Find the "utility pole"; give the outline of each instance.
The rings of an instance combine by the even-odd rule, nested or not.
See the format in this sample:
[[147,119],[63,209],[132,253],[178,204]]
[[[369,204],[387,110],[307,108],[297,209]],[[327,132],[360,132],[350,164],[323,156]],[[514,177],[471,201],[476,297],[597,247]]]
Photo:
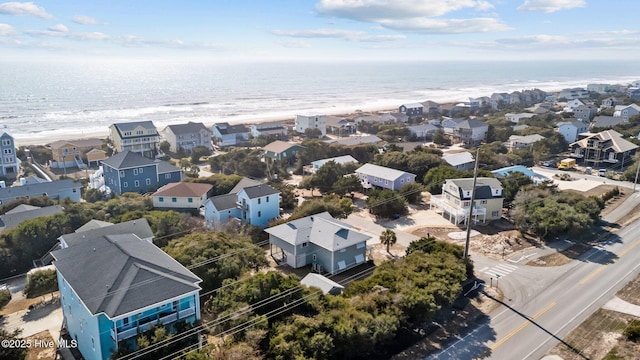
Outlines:
[[637,163],[637,168],[634,181],[633,188],[633,192],[635,192],[637,182],[640,169],[640,160],[638,160]]
[[469,210],[469,216],[467,222],[466,235],[466,239],[464,251],[464,259],[468,261],[469,253],[469,249],[471,226],[471,222],[473,213],[475,198],[475,194],[477,178],[478,169],[479,161],[479,156],[480,146],[478,146],[476,153],[475,165],[474,170],[474,174],[471,192],[471,202]]

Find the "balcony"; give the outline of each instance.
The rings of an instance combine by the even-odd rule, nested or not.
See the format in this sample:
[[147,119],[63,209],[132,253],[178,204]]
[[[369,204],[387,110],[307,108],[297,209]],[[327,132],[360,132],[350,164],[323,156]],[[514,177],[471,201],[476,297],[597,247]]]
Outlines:
[[[136,336],[138,333],[137,329],[135,327],[130,329],[122,331],[117,333],[117,340],[118,342],[123,340],[126,339]],[[112,327],[111,331],[111,335],[112,339],[116,339],[116,333],[114,329]]]
[[181,311],[179,311],[178,315],[178,319],[183,319],[187,317],[191,316],[195,314],[195,309],[196,308],[192,307]]
[[249,207],[247,203],[239,202],[239,201],[235,203],[237,208],[242,210],[244,211],[248,211]]

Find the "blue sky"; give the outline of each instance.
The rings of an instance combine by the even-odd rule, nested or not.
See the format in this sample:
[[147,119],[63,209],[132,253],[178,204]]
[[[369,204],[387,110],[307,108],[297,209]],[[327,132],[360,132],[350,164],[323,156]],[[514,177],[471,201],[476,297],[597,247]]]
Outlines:
[[61,0],[22,2],[4,2],[0,1],[0,52],[3,58],[80,59],[90,57],[125,59],[141,58],[170,59],[201,59],[227,61],[274,61],[297,60],[309,61],[434,60],[589,60],[640,59],[640,27],[636,17],[640,10],[640,1],[634,0],[214,0],[206,1],[122,0],[100,1]]

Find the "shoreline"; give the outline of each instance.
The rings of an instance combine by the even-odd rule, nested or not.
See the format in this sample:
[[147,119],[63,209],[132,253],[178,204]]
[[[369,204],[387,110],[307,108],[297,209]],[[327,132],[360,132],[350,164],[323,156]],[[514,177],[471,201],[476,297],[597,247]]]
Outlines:
[[[55,136],[41,137],[14,137],[14,142],[16,147],[25,146],[25,147],[32,146],[47,145],[53,142],[64,140],[65,141],[70,141],[94,138],[105,139],[109,137],[109,129],[107,128],[103,131],[97,131],[85,132],[83,131],[79,134],[60,134]],[[220,119],[220,121],[208,122],[202,122],[209,129],[216,123],[226,122],[233,125],[242,124],[256,124],[277,122],[284,123],[295,121],[295,113],[293,116],[284,118],[280,115],[266,116],[256,116],[249,119]],[[359,112],[366,113],[384,113],[397,111],[397,109],[390,109],[386,107],[378,107],[374,108],[368,108],[356,109],[350,112],[346,112],[342,110],[337,110],[334,112],[316,112],[319,114],[342,117],[350,117],[359,114]],[[157,129],[159,132],[166,127],[161,127]],[[314,113],[311,111],[306,111],[306,113]]]

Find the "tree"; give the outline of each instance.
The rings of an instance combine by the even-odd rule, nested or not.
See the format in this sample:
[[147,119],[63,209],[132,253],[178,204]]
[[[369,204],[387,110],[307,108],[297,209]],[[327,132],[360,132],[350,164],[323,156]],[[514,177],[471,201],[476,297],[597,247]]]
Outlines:
[[377,216],[388,218],[391,218],[397,215],[402,215],[407,213],[407,203],[403,196],[391,190],[386,189],[380,190],[371,190],[365,204],[369,208],[369,212]]
[[200,157],[208,156],[212,154],[212,150],[207,147],[203,146],[197,146],[192,149],[190,159],[192,164],[197,164],[201,163],[200,159],[202,158]]
[[322,131],[318,128],[307,128],[304,133],[307,138],[318,138],[322,137]]
[[520,189],[524,189],[528,185],[532,185],[533,181],[527,176],[520,172],[510,172],[506,177],[499,179],[503,187],[503,195],[505,204],[510,204],[514,199],[516,195]]
[[159,148],[161,152],[165,154],[169,153],[171,145],[170,144],[167,140],[163,140],[159,145]]
[[333,185],[332,190],[335,193],[339,195],[344,195],[350,192],[358,192],[362,191],[362,184],[358,177],[353,175],[343,176],[338,179]]
[[419,203],[422,198],[422,192],[424,188],[420,183],[412,182],[414,183],[409,183],[404,185],[399,189],[399,193],[404,197],[407,202],[411,204],[415,204]]
[[58,290],[58,286],[56,272],[55,270],[40,270],[28,275],[24,290],[24,293],[27,298],[32,298],[50,293]]
[[390,229],[385,229],[381,234],[380,236],[380,240],[382,244],[386,246],[386,250],[388,254],[390,251],[390,246],[394,245],[396,243],[397,239],[396,235],[394,231]]
[[[0,359],[23,360],[26,358],[28,350],[26,347],[16,346],[0,346]],[[15,329],[14,331],[10,332],[4,329],[0,328],[0,338],[3,343],[7,340],[15,342],[21,339],[20,335],[23,329]]]
[[446,135],[442,129],[437,129],[433,136],[432,142],[433,141],[436,145],[445,146],[450,146],[451,144],[451,140]]
[[469,171],[458,170],[448,165],[441,165],[436,167],[429,170],[425,175],[423,181],[426,187],[426,190],[432,194],[438,195],[442,193],[442,187],[447,179],[466,178],[473,177],[473,173]]
[[7,288],[0,290],[0,310],[10,302],[11,298],[11,294],[9,289]]
[[294,209],[297,205],[298,200],[295,196],[295,186],[290,184],[280,183],[273,183],[269,185],[280,191],[280,198],[281,196],[280,206],[284,209],[290,210]]

